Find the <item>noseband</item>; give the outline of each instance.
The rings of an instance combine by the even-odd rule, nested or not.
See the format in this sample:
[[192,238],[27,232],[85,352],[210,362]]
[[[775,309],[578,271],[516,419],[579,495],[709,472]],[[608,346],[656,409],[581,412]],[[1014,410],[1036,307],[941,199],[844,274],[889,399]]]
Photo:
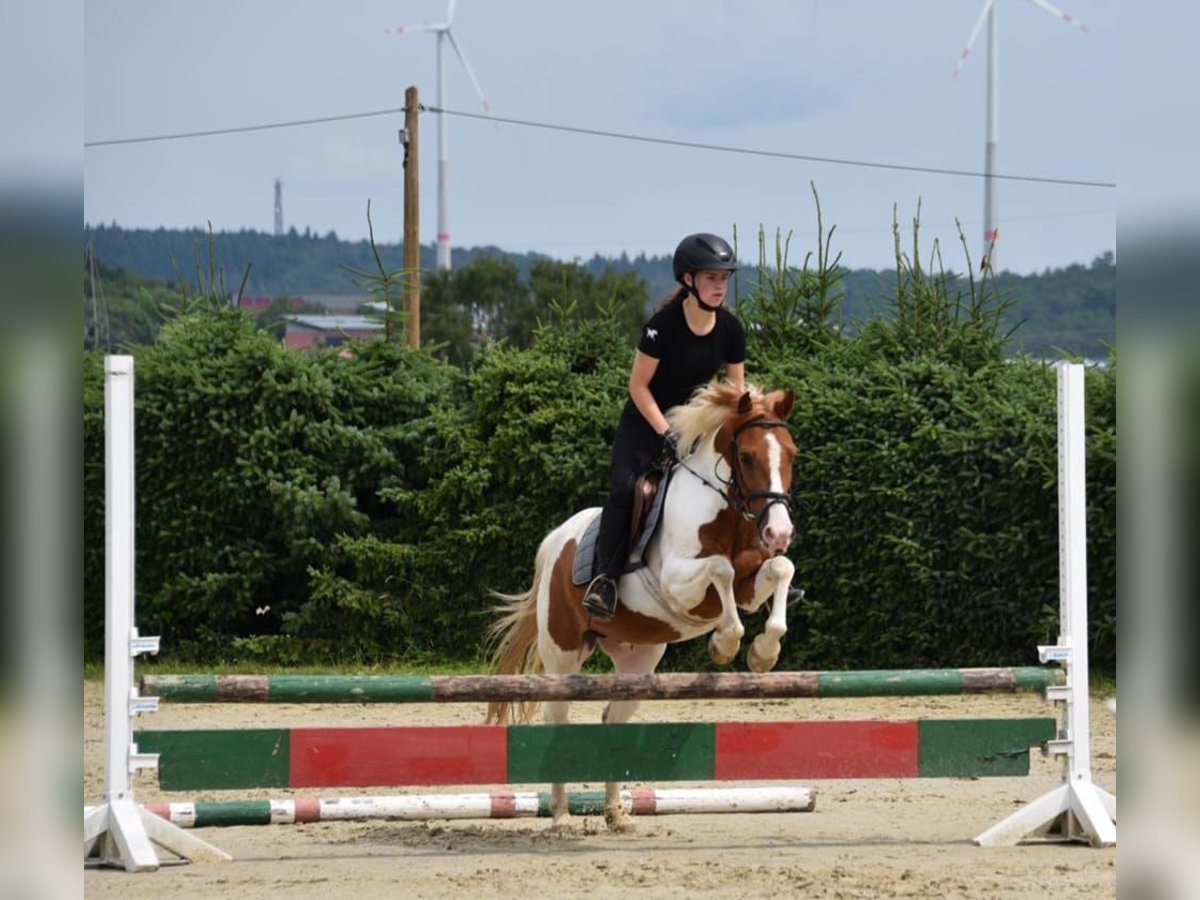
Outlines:
[[[750,428],[765,428],[788,427],[784,421],[764,418],[744,422],[734,432],[731,439],[731,477],[727,482],[720,479],[727,489],[723,491],[712,484],[705,478],[682,462],[680,464],[710,488],[725,497],[727,504],[743,516],[745,520],[755,522],[760,540],[766,543],[763,535],[770,508],[777,504],[782,505],[790,512],[792,505],[791,494],[773,491],[745,491],[745,479],[742,473],[738,439],[742,432]],[[760,500],[767,500],[757,515],[751,509],[751,504]]]

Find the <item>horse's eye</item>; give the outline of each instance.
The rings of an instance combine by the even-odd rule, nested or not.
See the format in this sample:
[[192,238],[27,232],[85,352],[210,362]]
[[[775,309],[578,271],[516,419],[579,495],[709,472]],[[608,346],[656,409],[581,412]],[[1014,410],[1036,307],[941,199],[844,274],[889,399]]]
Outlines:
[[745,466],[749,466],[753,464],[753,458],[751,454],[747,452],[741,452],[739,455],[741,463]]

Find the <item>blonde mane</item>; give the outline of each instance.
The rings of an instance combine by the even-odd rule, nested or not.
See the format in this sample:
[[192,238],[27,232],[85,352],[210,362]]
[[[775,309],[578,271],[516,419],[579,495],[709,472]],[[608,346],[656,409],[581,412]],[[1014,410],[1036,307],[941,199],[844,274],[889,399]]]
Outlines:
[[[673,431],[677,434],[680,448],[690,447],[700,439],[706,439],[710,442],[714,439],[717,431],[736,408],[743,391],[726,382],[713,381],[697,389],[687,403],[673,408],[665,413]],[[744,389],[750,393],[754,406],[760,407],[765,398],[759,386],[747,383]]]

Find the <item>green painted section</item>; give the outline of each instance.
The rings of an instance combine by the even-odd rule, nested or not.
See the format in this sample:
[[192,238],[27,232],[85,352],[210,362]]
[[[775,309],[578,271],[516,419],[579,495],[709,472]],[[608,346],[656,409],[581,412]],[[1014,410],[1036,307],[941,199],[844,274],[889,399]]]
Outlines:
[[251,801],[211,802],[198,802],[194,803],[196,814],[195,827],[210,827],[256,825],[271,825],[271,805],[269,800]]
[[[246,696],[235,698],[243,702],[314,703],[394,702],[399,703],[432,702],[434,698],[433,681],[427,676],[274,675],[263,677],[268,692],[265,698]],[[167,702],[191,703],[230,702],[231,698],[222,695],[219,685],[224,678],[227,687],[231,676],[221,676],[189,674],[148,676],[146,680],[146,690]]]
[[[818,696],[823,698],[848,697],[954,695],[964,693],[963,670],[956,668],[938,669],[831,671],[818,673]],[[1058,681],[1061,670],[1053,667],[1014,667],[1009,670],[1013,676],[1013,690],[1042,690]]]
[[[605,796],[604,791],[573,791],[568,793],[568,810],[571,815],[590,816],[603,815],[604,810]],[[538,792],[538,817],[546,818],[552,816],[550,805],[551,796],[549,792]]]
[[153,676],[151,692],[164,701],[193,702],[218,702],[216,676],[209,675],[185,674],[187,675],[169,675]]
[[1013,667],[1016,689],[1020,691],[1043,691],[1048,687],[1064,682],[1064,671],[1058,666],[1037,666],[1035,667]]
[[269,678],[269,702],[430,702],[433,698],[432,682],[428,676],[342,676],[276,675]]
[[716,730],[714,723],[646,723],[642,724],[526,725],[508,727],[508,783],[555,782],[713,780]]
[[257,787],[289,787],[290,753],[289,731],[285,729],[137,731],[135,737],[139,752],[159,753],[159,786],[163,790],[239,789]]
[[918,777],[963,777],[1024,776],[1029,774],[1029,748],[1053,739],[1057,730],[1057,721],[1053,718],[1020,718],[1016,719],[919,720]]
[[962,693],[962,677],[958,669],[931,669],[927,670],[866,670],[839,672],[823,672],[819,674],[817,696],[824,698],[841,697],[907,696],[953,694]]

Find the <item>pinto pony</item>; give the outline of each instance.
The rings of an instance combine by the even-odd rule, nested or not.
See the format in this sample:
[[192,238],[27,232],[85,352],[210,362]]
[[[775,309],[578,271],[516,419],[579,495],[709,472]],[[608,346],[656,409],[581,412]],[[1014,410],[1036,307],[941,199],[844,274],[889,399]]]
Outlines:
[[[690,401],[667,412],[683,458],[673,467],[657,530],[643,553],[644,567],[624,574],[619,583],[620,604],[611,622],[592,621],[581,603],[587,586],[575,584],[571,574],[579,542],[600,508],[581,510],[546,536],[537,551],[532,586],[522,595],[495,595],[504,601],[490,633],[495,646],[492,662],[495,673],[577,674],[598,645],[611,659],[617,673],[646,674],[653,673],[668,645],[710,633],[709,652],[718,665],[731,662],[745,633],[737,610],[755,611],[772,598],[767,625],[748,650],[748,667],[762,673],[775,666],[786,629],[787,597],[795,566],[784,554],[793,536],[790,489],[796,449],[786,426],[795,395],[779,391],[764,394],[752,385],[746,391],[714,382],[697,390]],[[633,823],[620,804],[619,783],[606,784],[605,817],[610,830],[629,830]],[[529,721],[538,704],[495,702],[489,705],[488,722]],[[555,829],[570,828],[566,791],[563,784],[554,784],[550,795]],[[604,723],[623,723],[632,719],[638,700],[610,701],[603,714]],[[544,720],[555,725],[567,722],[569,701],[546,702]]]

